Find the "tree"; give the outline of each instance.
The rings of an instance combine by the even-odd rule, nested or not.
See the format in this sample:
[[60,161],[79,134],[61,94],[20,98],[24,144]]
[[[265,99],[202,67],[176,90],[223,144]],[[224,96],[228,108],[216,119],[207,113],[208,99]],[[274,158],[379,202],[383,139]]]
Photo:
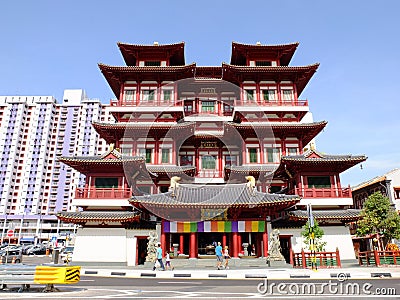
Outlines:
[[[314,238],[315,250],[318,252],[323,251],[327,243],[321,240],[324,234],[324,231],[320,228],[316,220],[314,218],[314,228],[313,226]],[[301,234],[304,240],[304,242],[310,250],[310,239],[311,241],[309,226],[309,221],[307,221],[307,223],[303,226],[303,230]]]
[[388,197],[384,196],[379,192],[376,192],[369,196],[365,202],[361,214],[361,219],[357,223],[357,229],[356,236],[364,236],[372,234],[376,234],[380,237],[384,237],[383,241],[384,243],[383,247],[384,249],[387,242],[394,238],[400,238],[400,217],[394,209],[392,209]]

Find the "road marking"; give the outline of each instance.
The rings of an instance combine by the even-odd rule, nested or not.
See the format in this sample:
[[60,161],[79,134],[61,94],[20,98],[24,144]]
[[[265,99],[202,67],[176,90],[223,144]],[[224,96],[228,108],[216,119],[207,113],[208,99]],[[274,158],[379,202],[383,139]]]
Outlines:
[[201,282],[196,282],[180,281],[182,282],[176,281],[168,281],[162,282],[162,281],[157,283],[162,284],[184,284],[199,285],[204,284]]
[[81,278],[80,282],[93,282],[96,280],[82,279]]

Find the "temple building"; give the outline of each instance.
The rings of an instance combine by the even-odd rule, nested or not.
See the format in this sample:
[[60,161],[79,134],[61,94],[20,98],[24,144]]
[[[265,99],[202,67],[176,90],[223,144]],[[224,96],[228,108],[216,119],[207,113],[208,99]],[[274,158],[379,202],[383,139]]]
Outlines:
[[[150,232],[156,232],[163,248],[181,257],[195,259],[213,256],[213,243],[220,241],[223,246],[228,245],[233,258],[268,257],[268,237],[272,229],[279,229],[282,253],[287,262],[291,263],[291,253],[304,247],[300,232],[307,219],[306,206],[311,203],[316,218],[325,231],[326,251],[334,251],[338,245],[342,259],[355,259],[350,233],[345,224],[359,218],[359,210],[350,208],[353,204],[350,187],[342,186],[340,173],[367,159],[364,155],[330,155],[316,150],[315,137],[326,127],[327,121],[314,121],[307,101],[299,97],[320,65],[288,66],[299,44],[271,45],[233,43],[230,63],[223,63],[219,66],[199,66],[185,63],[184,43],[164,45],[140,45],[117,43],[126,65],[120,66],[98,65],[117,99],[111,101],[109,110],[116,122],[93,122],[92,126],[109,145],[109,150],[100,156],[62,156],[58,160],[85,175],[85,187],[77,188],[73,205],[80,208],[75,212],[60,212],[57,217],[65,222],[79,224],[73,261],[85,264],[93,263],[131,265],[144,264]],[[94,247],[102,249],[101,253],[93,251]]]

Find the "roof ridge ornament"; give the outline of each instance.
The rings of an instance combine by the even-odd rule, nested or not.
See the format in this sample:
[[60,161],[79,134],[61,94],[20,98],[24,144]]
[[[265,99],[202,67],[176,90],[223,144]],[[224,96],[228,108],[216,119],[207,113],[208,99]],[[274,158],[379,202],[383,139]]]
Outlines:
[[247,186],[250,190],[251,195],[254,196],[255,196],[255,191],[256,187],[255,182],[255,178],[252,176],[246,176],[245,178],[248,182],[246,184]]
[[172,176],[174,177],[171,177],[169,190],[171,191],[171,196],[174,197],[176,196],[176,191],[179,185],[178,181],[182,180],[181,179],[181,177],[176,176]]

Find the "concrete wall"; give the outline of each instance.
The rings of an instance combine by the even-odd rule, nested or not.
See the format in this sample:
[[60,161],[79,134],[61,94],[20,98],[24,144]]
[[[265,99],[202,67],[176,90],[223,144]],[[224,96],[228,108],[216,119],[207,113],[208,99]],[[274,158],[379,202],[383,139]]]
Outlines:
[[79,228],[77,232],[75,243],[75,247],[72,259],[74,263],[90,264],[109,265],[134,266],[136,262],[137,236],[149,236],[149,230],[127,230],[123,228]]
[[[321,226],[324,232],[323,241],[327,242],[325,250],[329,252],[335,251],[338,246],[341,259],[344,260],[351,259],[355,259],[355,255],[352,241],[350,233],[348,227],[342,226],[331,226],[327,227]],[[291,241],[294,252],[301,252],[301,248],[306,249],[306,245],[303,243],[303,239],[301,235],[302,228],[288,228],[283,229],[279,229],[281,235],[292,235]]]

